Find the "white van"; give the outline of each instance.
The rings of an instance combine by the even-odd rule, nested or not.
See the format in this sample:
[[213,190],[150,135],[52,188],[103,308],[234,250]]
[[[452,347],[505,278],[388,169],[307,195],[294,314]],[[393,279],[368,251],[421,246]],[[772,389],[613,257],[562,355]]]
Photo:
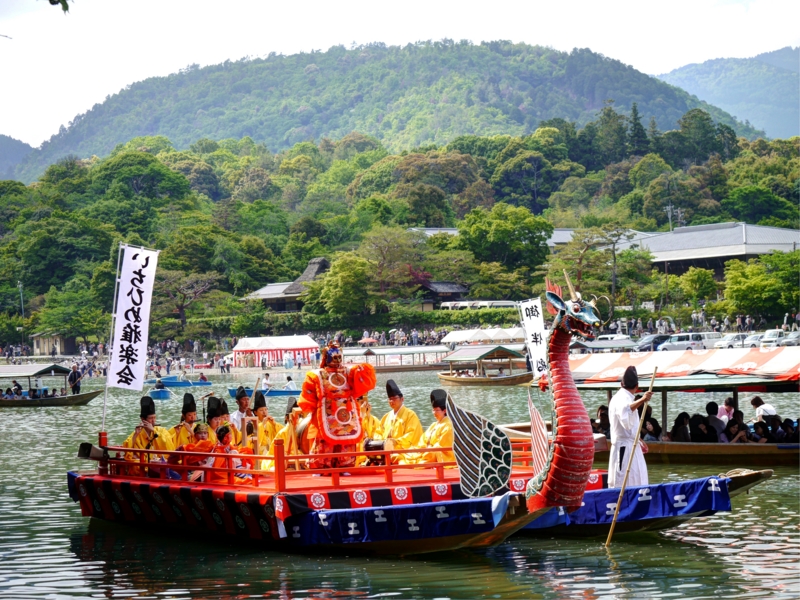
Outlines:
[[672,335],[668,341],[661,345],[660,350],[708,349],[713,347],[715,343],[721,339],[721,334],[718,332],[686,332]]
[[777,346],[779,342],[783,340],[785,336],[785,332],[781,329],[772,329],[766,331],[760,341],[760,347],[764,348]]

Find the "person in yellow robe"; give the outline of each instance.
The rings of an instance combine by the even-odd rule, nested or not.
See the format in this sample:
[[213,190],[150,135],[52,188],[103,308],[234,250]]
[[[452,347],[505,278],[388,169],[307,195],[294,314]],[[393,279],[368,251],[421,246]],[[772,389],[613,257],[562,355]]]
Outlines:
[[[302,453],[298,445],[298,441],[297,428],[303,418],[303,413],[299,406],[296,398],[290,396],[285,414],[285,425],[276,434],[270,449],[271,456],[274,451],[274,442],[279,439],[283,440],[284,456],[294,456]],[[287,464],[287,469],[303,468],[305,466],[299,461],[295,462],[291,461]],[[274,460],[267,460],[265,466],[266,470],[274,471],[275,467]]]
[[388,401],[391,410],[380,420],[380,429],[381,439],[392,440],[394,450],[400,450],[410,448],[418,444],[421,438],[423,431],[419,418],[412,410],[404,406],[404,396],[394,380],[389,379],[386,386]]
[[197,421],[197,409],[194,397],[191,393],[185,393],[183,399],[183,406],[181,412],[181,422],[170,430],[173,438],[173,442],[176,449],[186,445],[196,442],[193,429],[194,425]]
[[[149,396],[143,396],[140,401],[140,423],[122,444],[124,448],[139,449],[147,449],[167,451],[175,450],[171,432],[166,428],[156,425],[156,414],[154,400]],[[148,453],[145,458],[145,462],[162,462],[166,459],[166,455]],[[136,452],[125,453],[125,460],[136,463],[141,463],[141,454]],[[130,473],[141,475],[142,473],[136,469],[137,473]]]
[[[452,423],[447,415],[446,404],[447,393],[443,390],[437,389],[431,392],[430,399],[435,420],[424,433],[420,442],[415,448],[430,448],[428,452],[404,456],[402,461],[406,464],[419,464],[439,462],[455,462],[455,456],[452,450],[453,442],[453,434]],[[438,448],[450,448],[450,450],[438,450]]]
[[[362,417],[362,428],[364,432],[364,440],[381,440],[381,424],[379,419],[372,414],[371,409],[367,393],[358,399],[359,404]],[[369,462],[366,456],[357,456],[356,466],[361,466]]]
[[268,450],[280,429],[278,423],[269,414],[265,396],[261,391],[256,391],[254,399],[254,408],[255,416],[258,417],[258,426],[259,444],[261,448]]

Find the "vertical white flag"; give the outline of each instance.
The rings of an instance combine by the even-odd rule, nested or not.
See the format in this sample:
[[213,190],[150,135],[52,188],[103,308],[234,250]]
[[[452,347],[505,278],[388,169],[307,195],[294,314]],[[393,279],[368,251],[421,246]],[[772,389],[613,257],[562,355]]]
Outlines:
[[523,301],[519,305],[521,322],[526,336],[526,345],[530,359],[535,381],[543,374],[547,374],[547,338],[542,310],[541,298]]
[[111,354],[111,362],[108,374],[108,386],[140,391],[143,387],[147,357],[148,333],[152,294],[159,251],[127,246],[123,246],[123,254],[117,291],[115,323]]

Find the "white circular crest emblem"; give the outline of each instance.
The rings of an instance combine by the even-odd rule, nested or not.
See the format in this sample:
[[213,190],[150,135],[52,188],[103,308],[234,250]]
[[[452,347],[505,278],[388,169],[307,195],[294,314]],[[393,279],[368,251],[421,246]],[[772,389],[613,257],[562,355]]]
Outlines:
[[213,520],[219,525],[222,525],[222,519],[220,515],[216,513],[213,513],[212,516],[213,516]]
[[95,499],[93,503],[96,510],[99,512],[101,511],[101,506],[98,500]]
[[122,490],[116,489],[114,491],[116,495],[120,502],[124,502],[125,500],[124,496],[121,491]]
[[589,483],[593,484],[597,483],[598,479],[598,475],[596,474],[590,474],[589,477]]
[[216,504],[220,511],[223,512],[224,512],[225,508],[225,504],[224,503],[221,499],[217,498],[216,500]]
[[523,490],[525,487],[525,481],[522,479],[516,479],[512,480],[512,485],[514,489],[514,490],[519,491]]
[[239,505],[240,512],[246,517],[250,517],[251,513],[247,505],[243,503]]
[[176,494],[172,496],[174,501],[178,506],[184,506],[184,503],[180,496]]
[[153,492],[152,496],[155,501],[160,504],[163,504],[163,499],[160,494],[157,493],[159,492]]
[[408,496],[408,492],[407,488],[403,487],[399,487],[401,488],[396,488],[394,491],[395,495],[398,500],[405,500]]
[[356,503],[360,505],[366,504],[367,499],[367,493],[361,490],[358,490],[353,493],[353,497]]
[[269,524],[263,519],[259,519],[259,524],[261,528],[264,532],[269,532]]
[[161,515],[161,513],[158,507],[154,504],[152,506],[151,504],[151,509],[155,515],[160,517]]
[[138,503],[143,503],[143,499],[139,492],[137,491],[138,492],[134,492],[134,496]]
[[445,496],[447,492],[447,485],[443,484],[437,484],[433,487],[435,491],[438,496]]
[[173,506],[172,508],[177,517],[181,518],[182,517],[182,513],[180,509],[176,506]]
[[79,487],[79,491],[81,495],[85,497],[87,495],[87,491],[84,485],[82,483]]
[[204,510],[204,505],[200,498],[195,498],[195,503],[198,509],[200,510]]
[[241,529],[245,529],[245,523],[243,519],[238,515],[236,515],[235,520],[237,524],[237,526]]
[[265,513],[268,518],[274,518],[276,510],[282,510],[283,506],[283,501],[278,497],[275,502],[275,509],[272,505],[266,504],[264,510]]
[[325,506],[325,499],[323,495],[319,493],[314,493],[311,497],[311,502],[315,508],[321,508]]
[[100,499],[105,499],[106,497],[105,493],[104,492],[101,488],[97,488],[97,494]]
[[141,514],[141,510],[139,506],[134,502],[135,503],[131,503],[131,506],[134,511],[137,515],[140,515]]
[[118,514],[120,513],[120,508],[119,506],[116,502],[112,501],[112,508],[115,513]]

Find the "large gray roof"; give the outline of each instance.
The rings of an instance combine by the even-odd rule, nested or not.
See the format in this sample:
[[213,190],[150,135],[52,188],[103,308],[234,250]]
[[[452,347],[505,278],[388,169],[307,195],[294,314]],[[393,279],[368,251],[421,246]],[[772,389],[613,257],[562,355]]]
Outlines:
[[283,293],[293,282],[283,282],[279,283],[271,283],[253,292],[244,298],[247,300],[254,300],[258,299],[262,300],[267,299],[283,297]]
[[652,235],[635,241],[643,248],[650,250],[654,257],[654,262],[758,255],[776,251],[792,251],[800,245],[800,231],[796,230],[739,223],[720,223],[716,224],[683,227],[677,228],[670,232]]

